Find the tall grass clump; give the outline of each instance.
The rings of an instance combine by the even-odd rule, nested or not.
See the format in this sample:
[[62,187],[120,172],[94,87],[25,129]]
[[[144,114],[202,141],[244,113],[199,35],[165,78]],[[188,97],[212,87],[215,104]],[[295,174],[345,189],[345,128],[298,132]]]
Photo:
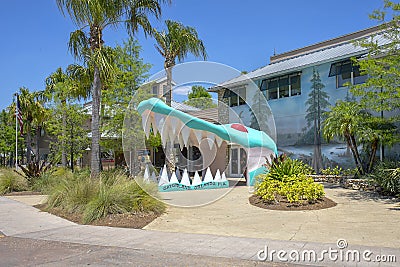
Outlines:
[[104,217],[110,214],[137,213],[152,213],[161,214],[165,209],[164,204],[151,196],[150,194],[157,193],[156,185],[144,184],[139,185],[136,181],[129,179],[126,175],[119,171],[108,171],[100,174],[98,178],[90,178],[90,174],[85,172],[75,173],[69,177],[68,176],[61,178],[60,182],[52,187],[48,202],[48,208],[59,208],[70,213],[78,213],[82,215],[83,223],[89,223],[93,221]]
[[71,178],[72,174],[71,170],[63,167],[55,167],[42,174],[36,179],[32,185],[32,190],[44,193],[45,194],[50,194],[52,189],[58,184],[63,181],[64,178]]
[[85,206],[95,194],[97,190],[98,185],[95,180],[91,180],[90,175],[86,175],[83,173],[76,173],[72,175],[65,173],[65,175],[60,177],[60,180],[52,186],[53,187],[49,190],[48,205],[49,208],[54,208],[58,207],[70,213],[79,212],[83,212]]
[[28,189],[28,185],[27,180],[23,177],[14,172],[12,169],[6,168],[1,168],[0,171],[0,194],[4,194],[12,192],[23,191]]

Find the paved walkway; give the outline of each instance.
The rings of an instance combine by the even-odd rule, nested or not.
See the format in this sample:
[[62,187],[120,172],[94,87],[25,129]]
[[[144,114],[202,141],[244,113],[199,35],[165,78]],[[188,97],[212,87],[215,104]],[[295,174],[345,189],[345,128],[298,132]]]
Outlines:
[[[326,196],[338,203],[335,207],[327,209],[310,211],[281,211],[261,209],[248,203],[249,192],[246,186],[236,187],[228,194],[219,200],[203,207],[189,208],[169,207],[166,213],[148,225],[144,229],[161,231],[195,233],[245,237],[262,238],[290,241],[309,241],[325,243],[332,243],[341,238],[345,238],[349,244],[400,248],[400,203],[390,199],[383,199],[371,193],[334,187],[325,189]],[[182,198],[186,192],[170,192],[162,195],[171,202],[175,199]],[[208,194],[212,194],[213,189]]]
[[[283,241],[264,238],[238,237],[207,234],[176,233],[146,230],[79,225],[38,210],[30,206],[4,197],[0,197],[0,232],[7,236],[32,239],[64,242],[135,249],[164,253],[178,253],[186,255],[194,255],[244,259],[249,260],[259,260],[257,255],[264,256],[259,250],[268,250],[268,260],[271,259],[271,250],[286,250],[286,256],[281,254],[282,258],[288,259],[289,252],[292,258],[296,258],[296,251],[300,256],[305,255],[306,261],[296,263],[305,263],[313,265],[338,266],[399,266],[394,263],[386,263],[346,261],[346,257],[339,258],[341,254],[345,256],[348,250],[356,250],[360,252],[362,257],[364,251],[372,251],[367,256],[372,259],[377,255],[394,255],[400,262],[400,248],[388,248],[354,245],[350,243],[348,247],[340,251],[334,242],[322,243],[303,241]],[[312,255],[310,262],[307,257],[313,250],[320,259],[324,256],[324,262],[316,261]],[[331,261],[324,250],[329,251],[337,250],[336,254],[331,255]],[[272,254],[274,261],[280,262],[276,254]],[[332,261],[337,257],[337,261]]]

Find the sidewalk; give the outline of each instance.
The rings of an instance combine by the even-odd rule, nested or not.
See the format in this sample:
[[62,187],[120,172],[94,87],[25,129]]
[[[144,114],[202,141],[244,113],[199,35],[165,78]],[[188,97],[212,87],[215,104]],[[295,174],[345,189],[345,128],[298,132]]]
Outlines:
[[[179,253],[187,255],[198,255],[253,260],[258,261],[257,253],[267,247],[269,251],[274,250],[296,251],[313,250],[320,256],[323,250],[338,249],[337,244],[328,244],[309,242],[272,240],[268,239],[197,234],[161,232],[152,230],[146,230],[79,225],[38,210],[30,206],[0,196],[0,232],[7,236],[40,240],[67,242],[82,244],[127,248],[166,253]],[[311,265],[340,266],[398,266],[396,263],[379,264],[371,262],[347,262],[339,261],[333,262],[326,258],[324,262],[304,262]],[[375,255],[395,255],[397,260],[400,261],[400,248],[386,248],[349,245],[347,249],[363,251],[369,250]],[[280,262],[275,255],[274,261]],[[303,262],[296,262],[303,265]]]
[[[284,211],[261,209],[250,204],[248,200],[250,194],[247,187],[241,186],[233,188],[231,192],[217,201],[205,206],[193,208],[184,208],[169,206],[166,213],[156,219],[144,228],[148,230],[171,232],[179,232],[203,234],[213,234],[227,236],[248,237],[292,241],[310,241],[324,243],[332,243],[341,238],[345,238],[349,244],[360,245],[400,248],[400,203],[395,200],[382,198],[372,193],[346,189],[327,185],[325,188],[326,196],[336,202],[337,206],[328,209],[299,211]],[[192,197],[186,192],[171,192],[163,195],[167,199],[188,198]],[[213,192],[203,192],[208,195]]]

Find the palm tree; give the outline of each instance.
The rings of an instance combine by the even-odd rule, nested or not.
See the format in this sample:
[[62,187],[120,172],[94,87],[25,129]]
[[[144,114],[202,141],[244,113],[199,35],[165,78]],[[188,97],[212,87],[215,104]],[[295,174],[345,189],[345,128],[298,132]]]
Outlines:
[[164,59],[164,67],[167,77],[167,85],[166,102],[170,107],[172,99],[172,69],[175,65],[175,60],[183,61],[186,56],[190,53],[197,57],[202,57],[205,61],[207,57],[206,50],[202,40],[201,41],[198,37],[197,31],[193,28],[171,20],[166,20],[165,23],[168,31],[154,32],[154,37],[157,43],[155,46],[158,51]]
[[[172,69],[175,65],[176,58],[177,59],[182,62],[186,56],[191,53],[197,57],[201,57],[205,60],[207,56],[204,44],[198,37],[197,31],[193,28],[171,20],[166,20],[165,23],[167,27],[167,31],[163,31],[159,32],[155,30],[154,33],[154,37],[157,43],[158,44],[154,46],[164,59],[164,67],[167,77],[167,88],[166,86],[167,93],[163,92],[166,96],[166,101],[167,105],[171,106],[172,98]],[[175,156],[173,147],[168,146],[166,156],[167,161],[166,162],[168,169],[172,174],[175,170],[175,164],[174,160]]]
[[[81,28],[70,34],[69,46],[70,50],[76,58],[83,59],[87,65],[93,67],[93,79],[91,88],[92,102],[92,123],[91,172],[92,176],[97,176],[100,171],[100,147],[99,143],[100,139],[100,111],[101,91],[105,78],[113,75],[113,67],[109,56],[104,48],[103,34],[103,30],[108,27],[116,27],[123,23],[130,34],[134,35],[140,26],[144,30],[145,34],[152,34],[152,28],[147,17],[149,14],[153,15],[158,19],[161,14],[161,3],[165,2],[170,3],[170,0],[116,0],[112,1],[102,0],[57,0],[57,4],[60,10],[63,14],[67,13],[76,25]],[[83,30],[88,27],[89,33]]]
[[[32,138],[31,134],[35,121],[38,125],[43,118],[44,121],[43,115],[45,112],[44,108],[42,104],[39,100],[40,98],[39,94],[42,94],[39,92],[30,92],[26,87],[21,87],[20,90],[19,98],[21,110],[24,122],[25,129],[26,135],[26,149],[27,147],[26,156],[27,164],[31,163],[32,157],[31,158],[32,152]],[[36,158],[40,157],[38,154]]]
[[334,107],[332,107],[331,111],[327,113],[327,117],[324,122],[323,133],[324,137],[329,141],[335,136],[344,138],[348,146],[351,150],[353,155],[356,166],[359,172],[362,176],[365,173],[359,152],[358,151],[358,147],[356,139],[356,133],[362,131],[365,113],[363,113],[360,107],[360,104],[356,102],[352,102],[338,101]]

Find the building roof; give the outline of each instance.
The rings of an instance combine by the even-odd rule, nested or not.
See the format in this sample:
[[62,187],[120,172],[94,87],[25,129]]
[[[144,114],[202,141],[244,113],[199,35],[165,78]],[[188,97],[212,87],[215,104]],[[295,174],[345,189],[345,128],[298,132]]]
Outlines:
[[218,119],[218,107],[214,108],[207,109],[203,110],[195,111],[186,112],[189,114],[193,116],[204,120],[211,123],[218,124],[219,124]]
[[[239,85],[250,79],[265,78],[291,72],[299,71],[309,66],[322,64],[327,62],[338,61],[343,59],[361,55],[367,53],[367,49],[359,46],[355,46],[354,41],[370,36],[374,33],[378,33],[381,28],[379,27],[375,27],[343,36],[302,48],[271,57],[271,63],[268,65],[246,74],[243,74],[230,80],[226,81],[219,85],[214,87],[214,90],[219,87],[223,87]],[[375,39],[381,46],[389,41],[381,35],[376,35]]]
[[[160,77],[150,77],[153,79],[145,81],[142,85],[142,86],[148,84],[154,83],[156,84],[160,84],[167,81],[167,77],[164,75]],[[177,84],[176,83],[173,79],[171,82],[173,86]]]
[[185,112],[196,112],[201,110],[201,109],[191,106],[187,105],[183,103],[175,102],[177,101],[172,100],[171,103],[171,107],[178,110]]

